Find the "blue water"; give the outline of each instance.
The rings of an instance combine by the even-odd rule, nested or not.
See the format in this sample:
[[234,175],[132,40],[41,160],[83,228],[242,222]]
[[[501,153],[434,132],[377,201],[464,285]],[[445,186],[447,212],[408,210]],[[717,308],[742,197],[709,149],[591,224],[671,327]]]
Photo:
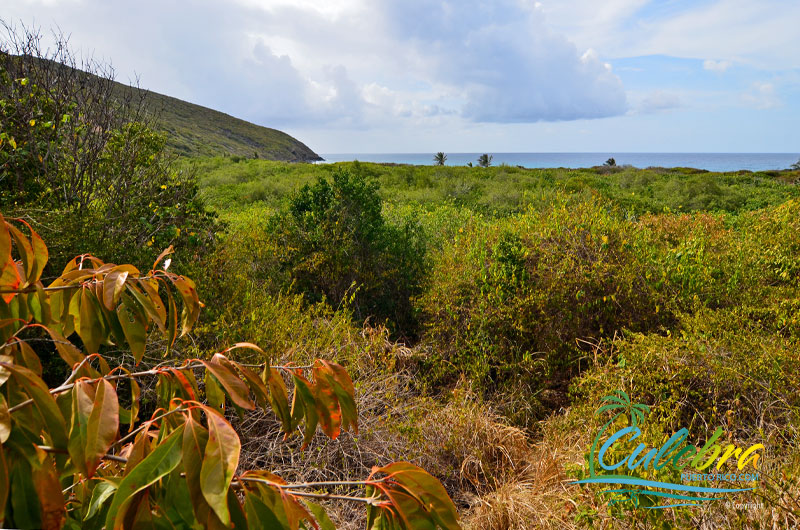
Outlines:
[[[609,153],[491,153],[493,157],[492,165],[505,164],[530,168],[555,168],[560,167],[577,168],[601,165],[610,157],[615,158],[617,165],[630,165],[641,168],[652,167],[688,167],[721,172],[744,170],[756,171],[782,169],[788,168],[800,159],[800,154],[794,153]],[[351,153],[349,154],[321,154],[326,162],[353,161],[423,165],[432,165],[434,153],[391,153],[385,154]],[[481,153],[447,153],[447,165],[466,165],[470,162],[477,166],[477,160]]]

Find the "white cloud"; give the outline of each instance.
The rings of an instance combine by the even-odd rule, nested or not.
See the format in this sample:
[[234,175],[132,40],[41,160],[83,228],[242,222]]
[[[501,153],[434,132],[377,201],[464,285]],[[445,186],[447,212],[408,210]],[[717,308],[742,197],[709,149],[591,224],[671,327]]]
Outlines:
[[745,105],[761,110],[773,109],[782,106],[782,101],[776,93],[775,87],[772,83],[766,82],[754,82],[749,91],[741,96],[741,99]]
[[704,60],[703,67],[704,69],[710,71],[719,73],[723,73],[731,67],[732,63],[729,61],[719,60],[721,61],[709,60]]
[[639,114],[651,114],[676,109],[684,106],[681,96],[675,92],[662,90],[656,90],[639,97],[632,110],[632,113]]

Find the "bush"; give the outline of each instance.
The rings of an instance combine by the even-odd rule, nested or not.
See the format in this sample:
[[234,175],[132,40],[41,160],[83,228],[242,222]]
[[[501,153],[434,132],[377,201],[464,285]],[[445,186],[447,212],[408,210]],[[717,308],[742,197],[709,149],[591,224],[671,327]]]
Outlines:
[[576,340],[588,341],[613,334],[620,329],[653,329],[668,319],[661,296],[645,278],[651,266],[637,257],[637,249],[644,241],[633,225],[619,218],[603,202],[596,200],[573,202],[563,199],[550,208],[491,223],[474,223],[464,228],[464,234],[445,248],[433,266],[430,287],[419,300],[425,327],[425,338],[431,349],[429,377],[441,383],[463,372],[486,389],[514,389],[515,393],[534,395],[547,386],[558,386],[560,378],[574,370],[580,353],[576,346]]
[[285,282],[313,302],[327,301],[335,305],[345,301],[359,320],[374,318],[380,322],[388,321],[395,332],[401,335],[412,335],[416,328],[411,298],[419,292],[425,268],[425,243],[421,229],[415,220],[410,219],[399,225],[386,224],[382,214],[382,201],[377,192],[377,182],[366,177],[339,170],[333,173],[331,182],[322,176],[314,185],[306,185],[291,196],[288,206],[268,221],[267,232],[278,254],[276,258],[279,271],[287,276]]
[[[210,243],[215,224],[200,202],[193,174],[178,171],[171,156],[165,149],[165,138],[148,127],[142,101],[117,88],[110,68],[90,60],[78,64],[64,37],[58,35],[54,47],[45,51],[40,48],[41,37],[37,32],[5,26],[8,36],[0,42],[0,164],[0,205],[7,214],[23,215],[56,234],[51,252],[56,262],[62,262],[81,252],[92,252],[114,262],[123,259],[150,261],[162,249],[173,243],[182,244],[187,256],[198,258],[202,248]],[[185,271],[184,264],[178,259],[174,266]]]

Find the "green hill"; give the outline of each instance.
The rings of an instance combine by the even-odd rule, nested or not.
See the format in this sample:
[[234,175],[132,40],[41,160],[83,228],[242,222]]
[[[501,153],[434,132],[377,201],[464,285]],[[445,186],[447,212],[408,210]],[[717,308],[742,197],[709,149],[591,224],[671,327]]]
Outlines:
[[112,93],[122,101],[138,102],[143,98],[145,109],[157,121],[152,125],[168,134],[168,146],[180,155],[189,157],[234,156],[292,162],[311,162],[323,159],[303,143],[287,134],[278,130],[261,126],[236,118],[221,112],[158,93],[109,80],[113,70],[101,64],[89,63],[92,73],[84,72],[73,64],[67,65],[39,57],[17,56],[14,58],[32,61],[17,74],[28,76],[44,75],[51,79],[72,77],[71,82],[83,85],[88,82],[113,83]]
[[[157,116],[160,128],[168,134],[168,145],[178,153],[185,156],[223,156],[227,155],[274,160],[297,162],[308,162],[323,159],[300,141],[281,131],[261,126],[236,118],[224,113],[151,91],[145,91],[146,95],[145,104]],[[141,90],[124,85],[119,84],[119,90]]]

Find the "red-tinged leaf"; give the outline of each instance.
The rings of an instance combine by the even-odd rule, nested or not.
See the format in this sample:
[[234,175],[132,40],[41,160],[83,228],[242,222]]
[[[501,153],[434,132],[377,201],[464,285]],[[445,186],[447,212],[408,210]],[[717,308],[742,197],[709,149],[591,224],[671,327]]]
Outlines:
[[311,383],[299,374],[292,374],[293,380],[295,387],[293,398],[291,417],[292,416],[293,423],[300,422],[301,413],[305,419],[305,423],[303,443],[301,450],[305,450],[312,439],[319,423],[319,418],[316,408],[316,403]]
[[77,269],[64,274],[50,285],[54,287],[62,285],[70,285],[75,284],[93,277],[98,272],[94,269]]
[[459,528],[457,511],[449,496],[439,480],[432,476],[422,469],[412,464],[405,462],[397,462],[384,467],[373,469],[373,474],[377,472],[385,473],[394,481],[403,486],[408,493],[416,497],[426,510],[432,513],[436,523],[444,529]]
[[16,244],[17,251],[22,259],[23,265],[24,277],[25,281],[21,283],[21,287],[24,287],[31,283],[32,272],[33,272],[35,264],[35,258],[33,248],[31,244],[21,231],[11,224],[7,222],[7,226]]
[[135,469],[138,464],[142,461],[152,452],[154,436],[150,431],[152,424],[151,422],[146,422],[143,429],[135,438],[133,444],[125,447],[130,447],[126,454],[127,461],[123,475],[127,475]]
[[172,276],[170,278],[181,296],[183,301],[183,307],[181,319],[181,336],[187,334],[191,329],[199,317],[201,306],[194,282],[188,278]]
[[137,283],[145,293],[156,313],[158,318],[156,322],[157,324],[160,322],[160,328],[162,332],[166,332],[167,309],[158,293],[158,282],[152,280],[150,281],[144,280]]
[[170,254],[174,252],[173,246],[171,244],[167,249],[163,250],[156,259],[153,264],[152,270],[157,270],[159,264],[163,258]]
[[[243,348],[252,349],[260,353],[265,357],[267,357],[267,355],[262,348],[252,343],[246,342],[239,342],[225,349],[222,353],[226,353],[235,349]],[[221,354],[216,354],[221,356]]]
[[171,291],[167,290],[168,304],[168,309],[166,326],[167,328],[167,347],[164,356],[169,355],[177,337],[177,329],[178,319],[177,308]]
[[40,465],[33,467],[33,476],[34,486],[40,502],[41,510],[41,528],[44,530],[60,530],[64,523],[66,518],[66,510],[61,486],[56,472],[56,468],[51,459],[48,455],[44,455],[43,460]]
[[341,427],[341,411],[336,393],[330,378],[324,376],[324,374],[318,374],[317,364],[314,365],[314,383],[313,388],[315,401],[321,427],[324,433],[331,439],[335,439],[339,436]]
[[145,322],[141,315],[135,310],[135,306],[132,300],[126,296],[122,296],[122,301],[116,309],[117,316],[124,334],[135,360],[137,365],[143,357],[145,352],[147,335]]
[[94,404],[88,421],[86,458],[87,476],[91,478],[106,453],[116,439],[119,429],[119,406],[118,399],[114,385],[102,378],[97,384]]
[[35,264],[32,272],[28,279],[30,283],[35,283],[39,280],[49,258],[48,250],[43,240],[30,226],[25,223],[30,230],[31,236],[31,242],[34,254]]
[[88,475],[87,466],[87,457],[88,425],[95,399],[95,389],[87,380],[80,380],[75,383],[72,390],[71,411],[71,422],[69,436],[68,449],[73,463],[84,475]]
[[281,422],[283,432],[287,435],[291,434],[292,430],[291,413],[288,401],[288,391],[284,381],[279,372],[274,368],[270,368],[268,374],[267,385],[270,391],[269,400],[273,410]]
[[[9,260],[5,262],[0,262],[0,290],[5,291],[18,289],[20,285],[20,278],[17,267],[12,258],[9,258]],[[3,296],[3,300],[8,304],[16,295],[16,293],[10,292],[6,292]]]
[[46,329],[52,340],[60,357],[72,368],[77,364],[84,360],[85,356],[79,349],[56,331],[48,327]]
[[261,407],[266,407],[269,402],[269,391],[267,387],[259,376],[247,367],[237,364],[237,367],[244,377],[244,379],[255,396],[258,403]]
[[218,519],[204,498],[200,483],[200,472],[209,435],[207,430],[190,416],[187,414],[182,444],[183,452],[183,466],[195,516],[200,523],[209,526],[209,519]]
[[[187,377],[187,374],[180,370],[174,368],[170,368],[169,371],[173,377],[179,384],[185,393],[186,397],[186,400],[197,401],[197,395],[195,391],[196,385],[192,385]],[[190,377],[194,377],[192,373]]]
[[[433,521],[430,513],[413,497],[404,492],[395,489],[384,487],[377,485],[389,499],[395,511],[404,524],[406,528],[417,530],[436,530],[436,525]],[[458,526],[454,527],[445,527],[445,530],[449,530],[452,528],[461,528]]]
[[103,283],[103,302],[106,308],[110,311],[114,311],[118,303],[126,282],[129,272],[124,270],[114,269],[105,276]]
[[206,501],[224,525],[229,526],[231,521],[227,503],[227,492],[238,464],[241,446],[239,438],[232,426],[217,412],[206,407],[209,437],[205,450],[200,473],[200,484],[203,495]]
[[314,372],[314,376],[315,380],[320,377],[325,376],[333,388],[339,403],[342,416],[342,429],[346,431],[350,427],[356,435],[358,433],[357,406],[355,402],[355,391],[354,386],[350,377],[346,370],[340,365],[322,360],[315,361]]
[[8,224],[0,213],[0,262],[4,262],[13,261],[12,256],[12,243],[11,236],[8,229]]
[[[11,236],[8,229],[8,224],[0,214],[0,290],[8,290],[17,289],[20,283],[18,272],[12,256],[12,243]],[[14,298],[15,293],[5,293],[2,297],[7,304]]]
[[238,406],[247,410],[252,410],[256,407],[249,397],[249,390],[247,386],[236,374],[231,363],[222,355],[216,354],[212,357],[211,362],[201,361],[205,366],[217,379],[233,402]]
[[10,371],[15,380],[33,400],[33,406],[47,427],[47,433],[52,441],[52,445],[57,449],[67,449],[67,438],[65,420],[56,402],[45,383],[34,373],[26,368],[9,364],[2,365]]
[[106,335],[98,301],[90,288],[82,288],[79,306],[79,318],[77,326],[77,332],[83,342],[88,353],[97,353],[101,344],[104,342]]
[[[7,402],[4,396],[0,393],[0,444],[5,443],[7,440],[11,432],[11,418]],[[3,504],[0,502],[0,511],[1,513]],[[0,483],[0,487],[2,487],[2,483]],[[0,521],[2,518],[0,513],[0,515]]]
[[132,500],[137,493],[144,490],[157,481],[168,474],[180,464],[182,455],[182,442],[184,431],[183,425],[174,431],[146,457],[133,468],[121,481],[116,491],[106,519],[105,528],[109,530],[120,530]]

